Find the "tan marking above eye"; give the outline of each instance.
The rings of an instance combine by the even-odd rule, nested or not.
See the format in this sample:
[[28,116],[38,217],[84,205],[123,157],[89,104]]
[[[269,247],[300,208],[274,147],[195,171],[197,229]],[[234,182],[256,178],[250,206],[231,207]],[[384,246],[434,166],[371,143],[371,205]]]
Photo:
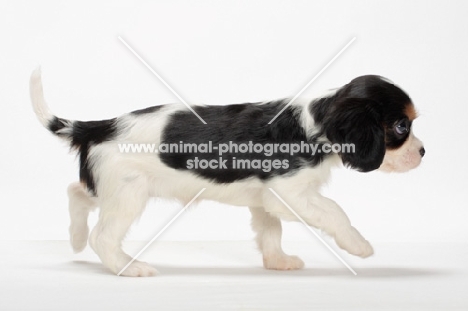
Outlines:
[[405,111],[405,113],[409,120],[412,121],[417,118],[418,114],[416,110],[415,109],[414,105],[411,103],[410,103],[406,106]]

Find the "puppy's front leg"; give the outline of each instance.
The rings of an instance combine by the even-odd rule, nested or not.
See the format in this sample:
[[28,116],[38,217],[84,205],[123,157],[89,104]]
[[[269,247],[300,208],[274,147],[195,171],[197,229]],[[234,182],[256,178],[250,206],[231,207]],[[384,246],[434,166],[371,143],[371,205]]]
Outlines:
[[[280,197],[309,225],[322,230],[334,238],[338,246],[350,253],[364,258],[373,254],[372,246],[362,236],[351,224],[349,219],[337,203],[332,200],[322,196],[319,192],[313,189],[303,191],[310,193],[305,196],[292,192],[278,191]],[[277,197],[270,193],[265,192],[264,199],[264,204],[268,207],[267,211],[279,218],[290,221],[300,221]]]
[[318,192],[309,198],[307,206],[307,212],[302,215],[305,221],[310,225],[323,230],[328,234],[335,238],[337,245],[351,254],[359,256],[363,258],[373,255],[373,249],[369,242],[352,226],[348,217],[337,203],[332,200],[322,196]]
[[280,219],[276,218],[265,211],[263,207],[249,207],[252,215],[252,228],[257,235],[256,240],[259,249],[262,253],[264,267],[268,269],[285,270],[301,269],[304,265],[303,261],[298,257],[285,254],[281,246],[281,242],[282,228]]

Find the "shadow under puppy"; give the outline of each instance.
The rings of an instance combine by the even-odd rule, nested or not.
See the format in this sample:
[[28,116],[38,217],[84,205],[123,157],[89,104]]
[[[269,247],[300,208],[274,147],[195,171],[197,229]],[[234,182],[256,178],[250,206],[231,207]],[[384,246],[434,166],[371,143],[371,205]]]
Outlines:
[[[322,96],[309,100],[297,100],[290,106],[287,99],[258,103],[251,103],[221,106],[190,106],[208,124],[203,124],[195,114],[183,105],[176,104],[156,106],[132,112],[113,119],[98,121],[73,121],[53,116],[44,99],[40,70],[31,73],[30,90],[34,110],[41,123],[54,134],[68,142],[79,158],[79,182],[72,183],[68,189],[71,221],[70,232],[72,248],[77,252],[83,250],[88,241],[105,266],[115,273],[127,276],[151,276],[157,273],[156,269],[146,263],[134,260],[125,270],[120,271],[133,259],[121,249],[121,243],[132,223],[141,215],[150,197],[174,198],[186,205],[203,188],[207,188],[196,200],[208,199],[239,206],[248,206],[252,215],[252,227],[266,268],[282,270],[303,268],[304,262],[297,257],[284,254],[281,245],[281,219],[293,221],[298,220],[269,189],[270,187],[311,226],[322,230],[334,238],[339,247],[354,255],[367,257],[373,254],[373,248],[352,225],[343,210],[332,200],[319,194],[321,186],[329,177],[331,167],[341,164],[361,172],[380,170],[391,172],[405,172],[419,165],[425,152],[420,140],[413,135],[411,125],[417,115],[413,103],[407,94],[387,79],[371,75],[358,77],[349,83]],[[89,236],[87,221],[89,212],[100,206],[99,221]],[[151,143],[160,152],[130,152],[121,148]],[[352,150],[343,151],[342,146],[353,146]]]

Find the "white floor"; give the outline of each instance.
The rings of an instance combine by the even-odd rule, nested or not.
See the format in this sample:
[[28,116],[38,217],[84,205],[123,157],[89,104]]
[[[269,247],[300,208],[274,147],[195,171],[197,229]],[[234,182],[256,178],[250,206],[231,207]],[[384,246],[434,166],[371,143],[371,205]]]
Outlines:
[[[142,254],[141,259],[155,265],[161,274],[150,278],[130,278],[114,276],[101,266],[97,258],[88,247],[82,254],[73,255],[67,241],[43,241],[19,242],[0,242],[2,252],[0,270],[1,279],[0,310],[229,310],[464,310],[468,310],[468,244],[390,244],[374,245],[377,254],[371,258],[363,260],[338,252],[358,272],[356,277],[348,270],[321,245],[313,242],[285,242],[287,252],[299,255],[306,263],[306,269],[286,272],[264,270],[261,266],[261,259],[252,242],[156,242]],[[136,254],[144,242],[126,242],[125,249],[131,254]]]

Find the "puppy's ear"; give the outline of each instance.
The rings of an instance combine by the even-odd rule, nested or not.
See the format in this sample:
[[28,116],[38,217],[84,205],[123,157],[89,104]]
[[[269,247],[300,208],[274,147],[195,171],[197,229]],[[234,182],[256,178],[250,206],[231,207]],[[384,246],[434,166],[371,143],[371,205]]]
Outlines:
[[354,152],[340,153],[344,165],[362,172],[367,172],[379,168],[383,160],[385,152],[385,134],[383,126],[381,107],[377,102],[368,99],[348,98],[339,102],[335,102],[327,123],[325,131],[328,138],[332,143],[345,144],[354,144]]

